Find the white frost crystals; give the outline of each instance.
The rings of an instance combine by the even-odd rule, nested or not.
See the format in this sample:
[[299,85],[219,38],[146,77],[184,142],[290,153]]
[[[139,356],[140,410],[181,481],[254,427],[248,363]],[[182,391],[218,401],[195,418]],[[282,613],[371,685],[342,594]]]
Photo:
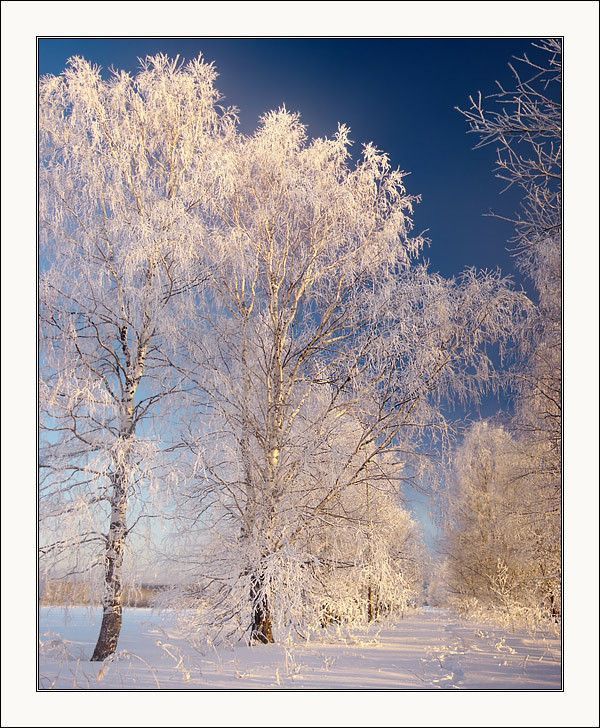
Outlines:
[[497,144],[497,177],[521,191],[520,207],[510,221],[514,226],[513,243],[518,267],[532,283],[535,294],[530,313],[519,331],[518,340],[523,354],[510,374],[515,395],[514,414],[502,425],[475,422],[456,454],[450,495],[446,550],[448,557],[448,587],[464,611],[486,612],[509,622],[545,623],[559,629],[562,603],[561,523],[562,509],[561,469],[562,427],[562,250],[562,47],[560,39],[547,39],[533,44],[536,56],[519,58],[513,70],[513,87],[506,89],[501,86],[484,102],[481,95],[464,114],[480,145]]
[[183,67],[161,55],[145,60],[136,78],[117,72],[105,81],[97,68],[76,57],[61,77],[44,77],[40,83],[40,231],[43,271],[40,283],[41,339],[41,417],[43,434],[41,452],[41,565],[50,577],[76,578],[85,575],[97,583],[96,566],[104,569],[103,601],[106,617],[95,654],[99,660],[114,651],[120,628],[123,559],[131,530],[142,519],[156,515],[159,493],[167,483],[164,458],[159,457],[168,433],[156,427],[159,410],[181,392],[181,383],[163,345],[177,322],[169,314],[173,297],[198,285],[203,277],[202,249],[204,224],[195,211],[205,195],[203,170],[214,163],[214,150],[229,133],[233,117],[218,109],[213,68],[199,59]]
[[150,569],[177,576],[186,605],[196,604],[197,627],[211,640],[226,637],[269,643],[292,630],[301,635],[330,623],[361,623],[401,613],[420,600],[424,557],[418,529],[401,504],[402,485],[430,468],[430,447],[446,443],[449,428],[441,406],[451,398],[472,399],[496,383],[489,346],[504,348],[528,310],[527,301],[499,275],[468,270],[457,279],[442,279],[419,260],[425,240],[412,232],[413,197],[405,192],[402,172],[392,169],[388,157],[369,143],[353,163],[348,128],[341,125],[333,138],[310,141],[298,115],[283,109],[265,114],[253,135],[238,133],[234,111],[219,108],[214,69],[199,59],[184,66],[161,55],[144,61],[138,76],[116,73],[107,80],[87,62],[75,58],[63,76],[42,79],[40,98],[40,219],[44,266],[41,283],[42,411],[41,543],[43,568],[50,577],[103,579],[104,617],[94,660],[115,652],[120,628],[123,583]]

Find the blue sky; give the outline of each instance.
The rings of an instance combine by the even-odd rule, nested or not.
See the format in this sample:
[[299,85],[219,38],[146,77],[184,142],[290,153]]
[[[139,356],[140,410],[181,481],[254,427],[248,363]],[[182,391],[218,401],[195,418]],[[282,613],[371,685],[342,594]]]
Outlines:
[[[415,211],[416,230],[427,230],[432,245],[425,251],[432,268],[446,275],[457,274],[466,267],[497,268],[514,277],[516,286],[528,286],[519,276],[506,244],[512,232],[509,224],[483,216],[489,210],[511,214],[518,201],[513,191],[500,195],[502,183],[493,176],[495,149],[471,151],[476,139],[466,134],[466,124],[454,106],[467,106],[469,94],[493,92],[495,80],[510,83],[509,60],[531,50],[532,39],[327,39],[127,38],[39,39],[39,73],[59,74],[71,55],[81,55],[106,69],[111,66],[136,71],[139,57],[160,52],[189,59],[201,52],[219,71],[218,87],[226,105],[238,106],[242,131],[252,132],[260,115],[285,103],[288,109],[300,112],[311,136],[333,135],[339,121],[350,125],[355,146],[370,141],[390,155],[392,164],[410,173],[405,182],[410,193],[422,195],[422,202]],[[427,517],[425,499],[417,497],[412,506],[422,519],[431,538],[435,532]],[[487,398],[479,411],[486,416],[507,405],[507,401]]]

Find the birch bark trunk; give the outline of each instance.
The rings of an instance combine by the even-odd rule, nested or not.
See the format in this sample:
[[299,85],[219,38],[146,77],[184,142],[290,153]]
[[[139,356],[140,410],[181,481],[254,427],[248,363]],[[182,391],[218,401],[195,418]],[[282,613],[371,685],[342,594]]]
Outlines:
[[103,607],[103,614],[99,637],[91,661],[102,661],[114,653],[117,646],[122,624],[122,570],[126,531],[127,491],[127,485],[124,471],[116,474],[113,483],[113,495],[111,511],[111,519],[106,548]]
[[129,465],[132,440],[135,430],[135,395],[143,374],[146,354],[146,344],[140,345],[137,354],[137,360],[133,366],[131,352],[127,338],[127,327],[123,327],[120,332],[121,346],[125,361],[125,396],[123,417],[120,436],[121,446],[117,451],[114,472],[112,479],[111,517],[106,546],[104,572],[103,614],[99,636],[92,656],[91,661],[102,661],[111,655],[116,651],[122,625],[122,600],[123,590],[122,577],[125,542],[128,532],[126,522],[130,478]]

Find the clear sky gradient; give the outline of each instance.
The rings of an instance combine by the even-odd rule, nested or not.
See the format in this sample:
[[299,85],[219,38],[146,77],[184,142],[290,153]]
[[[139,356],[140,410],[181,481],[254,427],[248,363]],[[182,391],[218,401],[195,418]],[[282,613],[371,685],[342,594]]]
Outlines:
[[[433,269],[450,276],[468,267],[500,269],[514,278],[516,286],[528,288],[515,269],[507,242],[512,232],[509,224],[483,216],[489,211],[512,214],[518,202],[513,190],[500,196],[503,184],[493,176],[495,149],[472,150],[476,138],[466,134],[466,123],[454,107],[467,107],[469,94],[493,92],[495,80],[510,84],[511,73],[507,63],[531,50],[532,39],[386,39],[332,38],[328,39],[138,38],[39,39],[39,74],[63,72],[68,58],[78,54],[99,65],[136,71],[139,57],[160,52],[189,59],[201,54],[215,64],[219,73],[218,86],[225,103],[239,108],[242,131],[252,132],[261,114],[283,104],[290,110],[300,112],[311,136],[333,135],[340,121],[350,126],[355,145],[370,141],[390,155],[392,164],[411,174],[406,180],[408,192],[423,196],[414,216],[417,231],[426,230],[432,245],[425,251]],[[509,404],[503,399],[487,398],[472,416],[488,415]],[[434,530],[426,515],[424,501],[419,497],[412,507],[419,512],[430,538]]]

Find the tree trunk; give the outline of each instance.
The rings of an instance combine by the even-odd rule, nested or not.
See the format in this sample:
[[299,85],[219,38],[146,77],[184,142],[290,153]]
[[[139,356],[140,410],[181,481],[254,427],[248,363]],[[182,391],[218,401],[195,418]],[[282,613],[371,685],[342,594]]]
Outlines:
[[558,624],[560,621],[560,611],[556,603],[556,599],[554,594],[550,593],[549,597],[550,607],[550,611],[553,622]]
[[123,478],[119,476],[119,481],[115,480],[114,487],[110,528],[108,536],[105,558],[105,578],[103,604],[103,614],[99,637],[91,661],[101,661],[113,654],[116,650],[122,623],[122,574],[123,556],[126,533],[126,493]]
[[122,625],[122,606],[119,602],[115,602],[112,606],[104,605],[103,615],[100,632],[98,639],[91,661],[103,661],[108,657],[115,653]]
[[372,589],[369,583],[367,591],[367,620],[369,623],[373,621],[374,617],[373,608],[372,593]]
[[114,472],[111,479],[112,483],[111,518],[105,553],[105,581],[103,603],[103,617],[99,636],[91,661],[101,661],[112,655],[116,651],[122,623],[122,571],[125,541],[127,536],[126,520],[129,479],[129,455],[135,430],[134,403],[137,389],[143,375],[147,346],[147,321],[139,339],[140,343],[137,353],[137,362],[132,362],[132,354],[128,338],[128,326],[124,325],[120,330],[120,340],[125,366],[125,397],[123,401],[123,415],[119,446],[115,454]]
[[252,608],[252,617],[250,637],[250,644],[259,643],[266,644],[274,642],[271,617],[266,590],[265,592],[264,578],[254,574],[251,578],[251,588],[250,593]]

